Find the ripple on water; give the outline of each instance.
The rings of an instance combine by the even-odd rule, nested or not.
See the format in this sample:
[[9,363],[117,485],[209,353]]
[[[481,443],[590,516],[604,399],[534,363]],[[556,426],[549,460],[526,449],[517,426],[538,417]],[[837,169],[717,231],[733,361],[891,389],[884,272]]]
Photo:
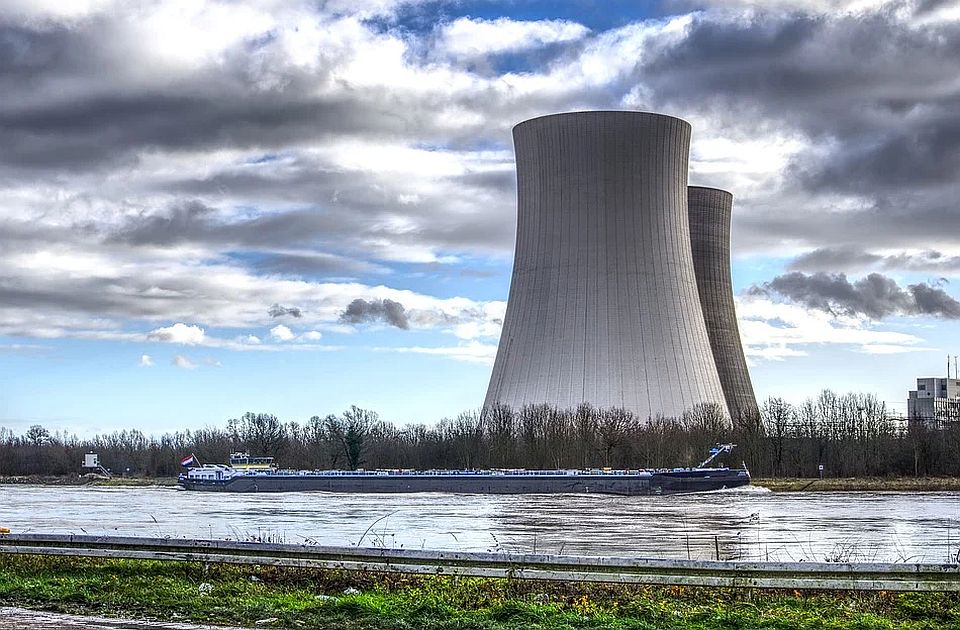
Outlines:
[[799,560],[856,559],[941,562],[955,555],[960,544],[960,493],[772,493],[758,486],[703,494],[656,497],[623,497],[596,495],[557,495],[351,494],[295,493],[247,495],[180,492],[167,488],[137,488],[0,486],[0,525],[18,531],[241,539],[262,538],[297,543],[450,549],[670,557],[715,558],[718,549],[722,558]]

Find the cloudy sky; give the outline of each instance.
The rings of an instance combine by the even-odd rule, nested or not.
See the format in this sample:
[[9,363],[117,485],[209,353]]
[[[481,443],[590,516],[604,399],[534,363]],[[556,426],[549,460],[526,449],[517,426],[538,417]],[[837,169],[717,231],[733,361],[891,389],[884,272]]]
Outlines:
[[551,112],[600,108],[656,111],[683,117],[694,125],[690,183],[727,188],[735,194],[733,271],[744,341],[758,395],[798,400],[823,388],[875,392],[898,411],[915,376],[944,374],[946,355],[960,350],[960,2],[938,0],[495,1],[491,0],[4,0],[0,5],[0,425],[19,431],[34,422],[83,434],[131,426],[150,432],[219,423],[246,410],[270,411],[289,421],[363,405],[396,422],[432,421],[482,404],[508,293],[515,222],[515,182],[510,127],[527,118]]

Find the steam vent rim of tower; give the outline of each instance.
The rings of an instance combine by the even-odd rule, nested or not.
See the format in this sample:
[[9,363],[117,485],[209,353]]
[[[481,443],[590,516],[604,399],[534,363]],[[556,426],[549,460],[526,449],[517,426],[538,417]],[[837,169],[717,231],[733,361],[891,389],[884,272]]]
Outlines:
[[512,129],[515,133],[519,128],[527,125],[545,121],[548,119],[606,115],[620,115],[639,118],[648,118],[652,117],[665,119],[679,122],[689,130],[692,131],[692,127],[691,123],[684,119],[677,116],[655,112],[632,110],[574,110],[540,115],[522,121],[514,125]]
[[697,185],[689,185],[687,189],[697,189],[706,191],[710,191],[722,193],[727,196],[733,198],[734,196],[732,192],[728,190],[719,188],[718,187]]

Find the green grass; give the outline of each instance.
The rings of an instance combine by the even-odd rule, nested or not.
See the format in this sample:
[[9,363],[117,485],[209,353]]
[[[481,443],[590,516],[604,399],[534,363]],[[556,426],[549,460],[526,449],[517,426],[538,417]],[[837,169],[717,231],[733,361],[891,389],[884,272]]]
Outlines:
[[960,627],[960,596],[953,594],[794,592],[671,587],[665,588],[381,574],[188,563],[82,559],[3,555],[0,559],[0,604],[78,613],[252,626],[257,620],[277,619],[258,627],[374,629],[555,629],[668,630],[787,629],[847,630],[890,629],[930,630]]

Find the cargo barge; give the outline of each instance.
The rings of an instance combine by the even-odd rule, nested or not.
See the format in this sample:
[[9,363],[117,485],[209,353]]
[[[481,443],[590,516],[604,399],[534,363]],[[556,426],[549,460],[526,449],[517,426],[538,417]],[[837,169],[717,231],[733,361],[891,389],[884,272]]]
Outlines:
[[721,445],[711,451],[711,457],[698,467],[650,470],[587,469],[583,470],[387,470],[355,471],[333,470],[313,471],[277,469],[269,465],[269,458],[256,458],[257,468],[247,464],[253,460],[241,453],[231,457],[232,465],[208,464],[192,467],[178,478],[178,484],[185,490],[225,492],[280,492],[299,491],[353,493],[401,493],[434,492],[479,494],[537,494],[586,493],[624,495],[658,495],[709,491],[739,487],[750,484],[750,475],[745,466],[739,469],[706,466],[720,453],[729,451],[733,445]]

